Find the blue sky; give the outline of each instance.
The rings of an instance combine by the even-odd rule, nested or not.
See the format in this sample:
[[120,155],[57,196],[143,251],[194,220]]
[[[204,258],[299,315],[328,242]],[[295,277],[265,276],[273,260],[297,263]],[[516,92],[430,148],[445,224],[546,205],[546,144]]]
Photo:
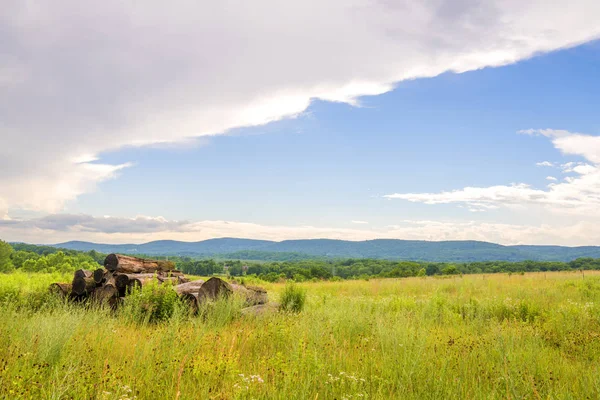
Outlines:
[[[357,61],[357,67],[347,67],[348,77],[334,84],[335,72],[319,80],[304,82],[303,70],[290,75],[285,97],[281,87],[253,89],[252,99],[269,96],[268,110],[251,113],[249,122],[234,122],[238,116],[225,114],[219,107],[256,102],[236,97],[246,86],[233,70],[203,86],[182,72],[181,87],[174,86],[176,66],[164,87],[135,87],[111,101],[113,92],[97,87],[58,87],[69,96],[62,111],[74,129],[63,137],[64,127],[50,117],[42,129],[35,125],[37,150],[68,142],[74,156],[90,156],[88,161],[51,168],[67,158],[66,154],[41,164],[14,187],[29,194],[21,197],[0,193],[0,220],[4,203],[4,225],[0,225],[0,234],[8,239],[51,243],[74,238],[110,242],[135,242],[164,238],[199,240],[210,237],[231,236],[275,239],[329,237],[357,240],[384,237],[433,240],[474,239],[505,243],[600,244],[600,231],[589,232],[600,184],[596,187],[595,139],[600,137],[598,109],[600,102],[600,41],[594,40],[597,30],[591,23],[588,34],[567,29],[547,43],[530,42],[525,50],[516,45],[503,60],[491,52],[479,62],[483,50],[469,37],[458,36],[466,45],[438,61],[436,52],[427,62],[401,63],[391,76],[371,71],[373,63],[387,63],[386,55]],[[115,232],[105,227],[112,221],[118,226],[129,220],[132,229]],[[9,119],[9,127],[26,131],[31,123]],[[28,169],[14,161],[7,167],[15,176]],[[316,58],[304,71],[329,69]],[[454,61],[473,49],[478,61]],[[19,136],[6,136],[5,143],[19,149]],[[214,106],[212,96],[192,97],[189,93],[215,90]],[[555,196],[548,184],[570,183]],[[490,46],[504,49],[504,38],[491,38]],[[269,85],[270,75],[261,72],[256,79]],[[569,162],[581,163],[582,173],[564,165]],[[582,136],[594,142],[592,147],[579,143]],[[54,179],[57,183],[48,190],[41,186]],[[156,99],[158,106],[138,108]],[[230,87],[218,79],[234,80]],[[355,85],[366,76],[368,84]],[[518,133],[528,129],[548,131]],[[553,167],[535,165],[545,161]],[[476,195],[463,188],[476,188]],[[35,119],[36,109],[28,115]]]
[[[371,224],[386,225],[408,219],[473,218],[472,213],[454,205],[432,206],[382,198],[385,194],[399,192],[434,192],[472,186],[506,185],[515,182],[527,182],[537,187],[547,186],[548,169],[536,167],[535,162],[547,160],[566,162],[577,157],[564,157],[547,140],[516,134],[521,129],[553,127],[581,132],[600,132],[597,107],[600,102],[600,79],[595,71],[600,65],[600,44],[595,42],[575,48],[539,56],[510,66],[491,68],[460,74],[449,73],[433,78],[419,79],[401,83],[390,93],[360,99],[361,106],[317,101],[300,117],[253,128],[236,129],[228,135],[201,140],[194,146],[183,146],[127,149],[103,156],[101,161],[111,163],[134,162],[134,166],[128,169],[117,179],[102,183],[96,192],[81,196],[68,210],[75,213],[100,214],[126,217],[132,215],[161,215],[169,219],[232,219],[247,222],[350,226],[352,220],[367,221]],[[477,218],[493,221],[499,212]],[[514,221],[515,215],[505,215],[503,219]],[[139,198],[152,200],[139,203]]]

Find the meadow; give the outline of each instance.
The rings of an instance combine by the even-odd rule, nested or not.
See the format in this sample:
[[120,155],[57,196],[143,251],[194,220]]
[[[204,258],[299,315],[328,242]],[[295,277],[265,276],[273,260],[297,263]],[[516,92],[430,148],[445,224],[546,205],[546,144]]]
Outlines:
[[[0,398],[63,399],[487,399],[600,399],[600,271],[514,274],[502,274],[298,283],[307,292],[307,303],[300,313],[277,313],[260,316],[241,316],[235,303],[222,301],[208,316],[196,317],[175,313],[169,320],[157,323],[141,322],[125,312],[65,303],[46,295],[47,284],[68,278],[59,274],[5,274],[0,280]],[[286,283],[263,283],[273,301],[277,301]]]

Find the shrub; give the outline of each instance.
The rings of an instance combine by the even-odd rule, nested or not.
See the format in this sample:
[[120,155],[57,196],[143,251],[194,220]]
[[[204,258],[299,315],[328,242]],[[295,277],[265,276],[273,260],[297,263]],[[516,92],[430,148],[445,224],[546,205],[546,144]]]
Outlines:
[[305,290],[298,286],[293,283],[288,283],[285,288],[281,296],[280,301],[280,309],[284,311],[295,312],[300,312],[304,307],[305,302],[306,298],[306,294]]
[[143,288],[143,290],[136,288],[125,299],[125,303],[122,312],[129,317],[138,322],[157,322],[169,320],[175,314],[181,312],[183,308],[189,307],[180,300],[177,294],[170,284],[166,283],[160,284],[153,282]]
[[445,275],[455,275],[460,274],[460,272],[456,266],[454,265],[450,265],[442,270],[442,273]]
[[276,272],[271,272],[267,274],[263,274],[260,276],[262,280],[269,282],[276,282],[280,278],[279,274],[275,273]]
[[293,280],[296,282],[303,282],[307,279],[306,278],[304,275],[300,274],[294,274],[293,276]]
[[11,259],[11,255],[13,254],[13,250],[11,246],[7,243],[1,240],[0,241],[0,272],[5,273],[14,271],[14,266]]

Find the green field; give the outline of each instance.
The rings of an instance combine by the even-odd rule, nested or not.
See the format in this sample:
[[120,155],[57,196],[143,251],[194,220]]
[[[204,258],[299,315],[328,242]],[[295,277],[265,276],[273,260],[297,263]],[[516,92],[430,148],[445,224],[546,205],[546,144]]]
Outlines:
[[[297,314],[279,313],[257,317],[240,316],[235,305],[223,304],[206,318],[177,315],[162,323],[140,323],[127,314],[55,301],[44,293],[48,283],[61,280],[58,275],[18,273],[3,275],[0,284],[2,307],[0,318],[0,397],[42,399],[199,399],[270,398],[293,399],[451,399],[525,399],[600,398],[600,273],[585,271],[585,277],[579,272],[535,273],[509,276],[505,274],[351,281],[301,283],[308,296],[304,310]],[[276,300],[286,284],[266,284],[271,299]]]

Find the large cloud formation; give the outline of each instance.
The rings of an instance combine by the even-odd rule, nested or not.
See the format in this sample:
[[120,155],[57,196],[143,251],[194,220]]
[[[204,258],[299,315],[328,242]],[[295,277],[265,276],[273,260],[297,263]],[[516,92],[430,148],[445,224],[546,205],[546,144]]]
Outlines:
[[600,37],[600,3],[596,0],[547,1],[493,0],[320,0],[284,1],[272,0],[211,2],[182,0],[169,2],[108,0],[99,2],[5,0],[0,18],[0,217],[7,219],[9,209],[26,209],[53,212],[61,210],[64,202],[92,189],[97,182],[114,177],[128,165],[109,165],[96,161],[102,153],[128,146],[175,142],[201,136],[219,134],[235,127],[257,125],[300,114],[314,99],[356,103],[358,96],[378,94],[390,90],[396,82],[412,78],[434,76],[446,71],[463,71],[511,63],[538,53],[575,45]]

